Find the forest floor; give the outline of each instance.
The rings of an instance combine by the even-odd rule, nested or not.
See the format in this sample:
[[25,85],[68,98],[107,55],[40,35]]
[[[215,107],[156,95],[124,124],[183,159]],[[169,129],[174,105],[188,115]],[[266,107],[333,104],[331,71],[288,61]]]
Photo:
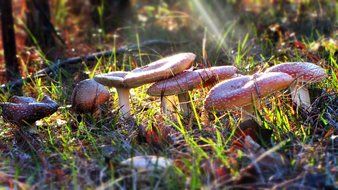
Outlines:
[[[4,187],[28,189],[108,189],[223,189],[270,188],[281,189],[333,189],[338,187],[337,177],[338,153],[338,66],[337,59],[338,39],[336,5],[334,1],[296,1],[280,3],[272,1],[236,1],[225,3],[218,1],[205,2],[196,0],[174,1],[132,1],[132,6],[121,16],[117,16],[113,27],[103,21],[97,24],[91,19],[90,6],[81,1],[53,0],[51,6],[53,23],[66,45],[59,54],[64,58],[85,55],[103,50],[115,50],[125,45],[137,45],[148,40],[165,40],[168,44],[142,48],[98,60],[65,67],[57,76],[37,79],[23,85],[25,95],[41,99],[46,93],[60,105],[58,111],[51,116],[38,121],[35,126],[18,127],[0,120],[0,184]],[[253,74],[274,65],[288,61],[311,62],[326,69],[328,77],[319,83],[309,85],[313,108],[309,113],[292,104],[289,89],[263,99],[255,113],[256,122],[249,123],[245,128],[241,124],[240,110],[210,113],[210,122],[203,122],[203,101],[210,89],[198,89],[190,92],[194,113],[190,118],[183,118],[179,111],[171,116],[161,113],[160,98],[147,96],[148,84],[131,90],[132,119],[120,120],[116,89],[110,88],[111,99],[95,113],[78,115],[70,107],[72,90],[79,81],[112,71],[130,70],[177,52],[192,52],[196,54],[195,69],[219,65],[235,65],[241,74]],[[16,4],[18,55],[24,77],[46,66],[47,61],[38,49],[24,46],[23,40],[28,37],[24,32],[20,4]],[[120,164],[132,156],[157,155],[173,161],[170,167],[136,171]],[[2,93],[1,100],[6,101],[11,97],[11,93]]]

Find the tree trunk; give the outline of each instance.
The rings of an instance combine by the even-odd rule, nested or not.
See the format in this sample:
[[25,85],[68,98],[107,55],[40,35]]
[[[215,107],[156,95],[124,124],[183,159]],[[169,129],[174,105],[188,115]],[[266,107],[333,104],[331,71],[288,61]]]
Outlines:
[[[12,12],[12,1],[10,0],[1,0],[0,3],[1,20],[2,28],[2,36],[4,53],[6,68],[6,77],[8,81],[16,80],[21,78],[20,73],[18,61],[16,57],[16,45],[15,41],[14,24]],[[14,91],[18,94],[21,94],[21,86],[20,86]]]
[[49,59],[53,60],[57,57],[56,52],[58,45],[55,38],[56,33],[52,24],[51,23],[50,18],[51,18],[50,14],[49,1],[47,0],[26,0],[27,10],[26,15],[27,23],[27,27],[29,31],[31,36],[27,39],[26,44],[29,46],[38,46],[46,56]]

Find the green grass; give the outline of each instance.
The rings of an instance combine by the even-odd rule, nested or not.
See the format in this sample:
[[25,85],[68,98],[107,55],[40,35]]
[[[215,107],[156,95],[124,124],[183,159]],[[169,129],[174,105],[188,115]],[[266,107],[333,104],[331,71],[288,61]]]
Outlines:
[[[47,93],[62,106],[56,113],[38,122],[37,132],[33,134],[26,132],[28,142],[18,138],[17,132],[20,128],[2,121],[0,131],[0,146],[1,150],[0,157],[1,171],[15,177],[0,178],[0,183],[6,187],[19,185],[14,179],[32,187],[51,189],[89,189],[109,187],[118,189],[122,187],[138,189],[142,187],[176,189],[206,189],[214,187],[222,188],[239,185],[243,187],[260,187],[271,188],[284,182],[309,173],[314,179],[319,180],[315,175],[325,175],[329,185],[336,184],[333,168],[336,148],[330,139],[337,131],[329,121],[328,114],[337,122],[337,113],[333,113],[332,109],[336,110],[338,82],[337,76],[336,47],[333,34],[326,36],[318,32],[319,39],[309,35],[298,39],[309,49],[317,44],[321,47],[319,50],[303,51],[291,46],[292,38],[274,40],[268,26],[279,19],[277,10],[272,7],[256,16],[265,27],[263,30],[251,22],[252,18],[246,20],[232,19],[238,13],[230,12],[225,19],[224,25],[217,26],[221,32],[220,36],[215,36],[189,1],[183,3],[153,2],[135,11],[147,17],[148,21],[133,21],[134,26],[123,29],[123,34],[116,32],[114,38],[109,38],[109,31],[103,31],[103,39],[114,52],[122,42],[119,35],[123,35],[122,44],[139,44],[146,39],[161,38],[177,41],[188,41],[188,45],[142,49],[119,56],[115,54],[107,59],[99,59],[94,63],[82,63],[82,72],[86,73],[88,78],[93,78],[96,74],[119,70],[125,70],[144,65],[165,55],[183,51],[191,51],[198,55],[195,66],[202,67],[209,65],[236,65],[242,74],[252,74],[285,61],[310,61],[308,52],[320,57],[318,64],[327,70],[328,78],[322,82],[310,86],[311,91],[317,88],[325,90],[315,98],[325,98],[323,103],[315,103],[316,109],[310,116],[292,106],[289,90],[285,89],[258,102],[261,109],[256,110],[255,117],[261,124],[260,128],[272,131],[270,136],[261,136],[259,142],[265,150],[263,154],[254,156],[252,152],[234,146],[234,141],[239,139],[241,118],[239,110],[209,113],[210,123],[204,121],[203,101],[210,89],[206,88],[193,90],[189,94],[192,104],[192,117],[189,121],[177,112],[170,117],[160,113],[160,98],[147,96],[146,92],[149,84],[131,90],[131,102],[134,121],[120,121],[118,115],[118,103],[116,89],[110,88],[111,100],[98,113],[77,115],[69,106],[72,88],[76,80],[71,73],[64,72],[53,78],[45,77],[24,85],[25,94],[40,99]],[[159,155],[175,160],[175,166],[163,172],[155,173],[139,174],[137,180],[131,171],[120,166],[119,162],[136,155]],[[258,180],[249,184],[240,183],[244,168],[253,163],[260,164],[275,164],[271,154],[281,155],[287,165],[262,169],[263,174],[255,174]],[[144,130],[169,129],[171,141],[167,142],[148,142]],[[71,15],[67,9],[66,1],[60,1],[55,8],[55,18],[58,26],[66,22],[66,17]],[[8,100],[10,93],[0,95],[2,101]],[[311,12],[315,5],[305,3],[306,8]],[[179,27],[169,31],[167,22]],[[103,48],[103,44],[93,43],[93,47]],[[270,183],[260,184],[259,179],[263,179]],[[304,178],[304,185],[312,185]],[[99,28],[106,28],[101,21]],[[268,181],[274,177],[281,180]],[[140,176],[145,176],[146,184]],[[235,4],[228,2],[227,7]],[[296,31],[299,36],[303,31]],[[323,3],[322,9],[327,6]],[[291,185],[297,185],[297,181]]]

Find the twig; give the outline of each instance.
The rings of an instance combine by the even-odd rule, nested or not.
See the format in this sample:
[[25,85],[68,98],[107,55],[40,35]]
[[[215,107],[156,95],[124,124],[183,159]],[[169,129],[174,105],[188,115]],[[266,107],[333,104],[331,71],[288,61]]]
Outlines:
[[[14,185],[18,187],[18,189],[23,189],[23,190],[27,189],[31,189],[30,186],[24,183],[19,181],[15,175],[6,174],[5,172],[0,171],[0,182],[2,185],[3,186],[5,184],[9,187],[13,187]],[[11,188],[7,188],[9,189]]]
[[83,61],[94,61],[102,57],[109,57],[109,56],[121,54],[127,52],[131,52],[139,49],[156,45],[172,45],[183,44],[187,42],[172,42],[164,40],[147,40],[149,41],[145,41],[139,45],[135,44],[128,46],[124,46],[114,51],[111,50],[98,52],[83,56],[79,56],[70,58],[63,60],[58,60],[55,62],[50,64],[50,66],[38,71],[35,73],[25,78],[20,79],[10,82],[6,84],[2,84],[0,87],[2,93],[7,91],[12,92],[15,87],[23,85],[24,82],[30,82],[34,80],[35,79],[44,77],[51,74],[55,73],[63,66],[71,64],[75,64],[79,63]]
[[279,189],[283,189],[300,180],[305,177],[305,174],[303,173],[294,178],[289,180],[286,180],[278,184],[274,185],[271,189],[275,190]]

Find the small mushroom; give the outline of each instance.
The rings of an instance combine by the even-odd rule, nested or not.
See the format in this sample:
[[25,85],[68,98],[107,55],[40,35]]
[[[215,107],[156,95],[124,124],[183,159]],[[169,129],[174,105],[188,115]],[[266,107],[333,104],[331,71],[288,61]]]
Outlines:
[[125,160],[120,163],[121,165],[130,167],[133,169],[140,171],[150,171],[162,169],[162,170],[167,168],[173,165],[173,161],[170,159],[162,157],[154,156],[136,156]]
[[281,72],[286,73],[292,76],[296,81],[297,82],[290,86],[292,100],[299,106],[309,111],[311,110],[311,103],[309,94],[308,90],[306,86],[309,83],[317,82],[322,80],[326,78],[327,76],[325,70],[325,69],[312,63],[304,62],[286,62],[288,63],[284,63],[277,65],[276,65],[267,69],[266,72]]
[[29,97],[25,97],[13,96],[9,101],[11,102],[5,102],[1,104],[0,105],[2,108],[2,115],[5,121],[7,121],[14,124],[18,126],[21,126],[25,124],[33,124],[34,122],[50,115],[57,111],[59,105],[48,96],[44,96],[44,98],[39,102],[38,102],[33,98]]
[[87,79],[78,83],[75,87],[72,94],[72,106],[73,110],[77,113],[92,113],[97,110],[98,107],[104,103],[109,100],[109,92],[104,86],[92,79]]
[[36,99],[31,97],[18,96],[14,96],[10,98],[10,102],[13,103],[20,103],[18,104],[23,103],[28,103],[26,104],[31,103],[37,102],[36,101]]
[[129,104],[130,91],[129,93],[130,88],[135,88],[148,83],[151,83],[168,78],[177,74],[183,71],[191,66],[196,56],[192,53],[180,53],[159,60],[142,67],[134,69],[130,72],[123,72],[119,71],[95,76],[94,79],[98,82],[106,86],[115,87],[118,93],[120,110],[123,118],[127,118],[130,117],[130,102]]
[[126,86],[123,82],[124,78],[129,72],[119,71],[114,71],[116,72],[112,72],[104,74],[96,75],[94,78],[94,80],[104,85],[105,86],[111,87],[115,87],[118,94],[118,99],[120,110],[122,117],[126,118],[130,117],[130,104],[129,100],[130,94],[130,87]]
[[[121,163],[114,168],[118,173],[122,181],[121,183],[124,184],[122,188],[125,189],[150,189],[149,184],[156,182],[152,189],[162,189],[166,187],[167,183],[162,183],[163,179],[168,173],[172,174],[174,165],[174,161],[168,158],[156,156],[135,156],[122,161]],[[111,187],[105,186],[108,188],[101,188],[104,189],[111,189]]]
[[281,90],[288,87],[292,83],[293,79],[291,76],[285,73],[277,72],[272,72],[270,73],[264,73],[256,74],[252,76],[242,76],[235,78],[226,80],[218,84],[211,89],[206,98],[204,103],[205,109],[210,111],[214,110],[218,111],[229,110],[238,108],[242,108],[249,113],[242,114],[243,119],[247,119],[253,111],[252,106],[255,101],[259,98],[262,98],[277,91]]
[[237,71],[237,68],[233,66],[219,66],[217,67],[213,67],[204,69],[192,70],[187,70],[171,78],[157,82],[150,86],[147,92],[150,96],[161,96],[159,97],[166,96],[177,95],[180,103],[180,106],[184,115],[190,115],[190,108],[189,104],[190,100],[189,96],[188,91],[199,88],[209,86],[215,85],[217,82],[233,77]]

